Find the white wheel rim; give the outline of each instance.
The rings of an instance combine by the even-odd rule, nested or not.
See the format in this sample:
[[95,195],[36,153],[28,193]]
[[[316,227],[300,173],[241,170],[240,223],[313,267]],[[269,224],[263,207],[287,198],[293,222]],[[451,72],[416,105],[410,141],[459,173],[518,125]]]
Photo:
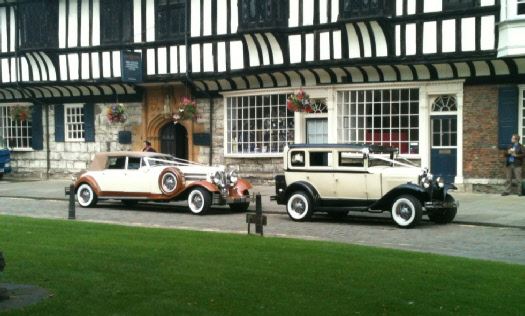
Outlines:
[[171,173],[167,173],[163,175],[162,180],[162,185],[163,191],[170,193],[174,191],[176,189],[177,185],[177,180],[175,175]]
[[416,215],[415,208],[413,204],[409,199],[405,198],[401,198],[396,201],[392,207],[392,217],[397,224],[401,226],[407,226],[411,224],[414,220]]
[[201,212],[203,212],[202,211],[204,207],[204,197],[202,193],[198,190],[193,190],[188,197],[188,203],[189,207],[192,212],[197,214]]
[[79,188],[77,192],[77,199],[80,205],[83,206],[89,206],[93,199],[93,192],[90,186],[85,184],[84,184],[79,187]]
[[288,214],[294,219],[299,220],[305,218],[308,213],[310,205],[309,204],[307,198],[302,195],[298,194],[295,194],[288,199],[287,208]]

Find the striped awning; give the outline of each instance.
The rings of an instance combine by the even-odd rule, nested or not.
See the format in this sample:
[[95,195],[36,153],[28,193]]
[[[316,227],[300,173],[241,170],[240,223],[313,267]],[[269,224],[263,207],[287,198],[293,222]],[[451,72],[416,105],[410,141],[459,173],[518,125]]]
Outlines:
[[223,91],[283,87],[294,87],[333,84],[364,83],[398,82],[463,79],[467,82],[509,82],[518,79],[525,80],[525,58],[509,58],[507,59],[499,59],[416,64],[394,64],[362,65],[314,67],[306,69],[297,68],[284,71],[274,71],[241,75],[235,75],[230,77],[209,79],[193,79],[194,84],[202,91]]
[[141,100],[141,92],[135,87],[131,85],[122,83],[102,84],[54,84],[12,85],[0,87],[0,101],[9,102],[16,101],[65,102],[85,102],[94,100],[100,102],[105,100],[114,101],[117,99],[126,100]]

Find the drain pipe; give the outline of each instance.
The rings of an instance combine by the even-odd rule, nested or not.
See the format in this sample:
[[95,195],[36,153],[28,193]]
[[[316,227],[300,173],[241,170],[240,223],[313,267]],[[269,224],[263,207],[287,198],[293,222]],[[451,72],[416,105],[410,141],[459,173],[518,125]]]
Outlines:
[[45,110],[46,130],[46,179],[50,179],[50,152],[51,154],[50,145],[50,136],[49,115],[49,105],[48,103],[44,103]]
[[213,124],[213,114],[214,110],[213,99],[208,93],[209,100],[209,104],[210,112],[209,116],[210,124],[210,129],[209,156],[209,164],[211,167],[213,160],[212,161],[213,156],[213,142],[212,138]]

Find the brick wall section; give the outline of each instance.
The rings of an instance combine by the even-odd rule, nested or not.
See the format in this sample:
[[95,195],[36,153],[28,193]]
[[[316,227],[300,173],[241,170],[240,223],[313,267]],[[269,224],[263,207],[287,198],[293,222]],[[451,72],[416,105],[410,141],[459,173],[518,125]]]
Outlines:
[[463,144],[464,178],[489,179],[500,179],[504,178],[504,167],[502,153],[497,147],[498,143],[498,86],[494,85],[481,85],[477,86],[464,86],[463,114],[464,134]]

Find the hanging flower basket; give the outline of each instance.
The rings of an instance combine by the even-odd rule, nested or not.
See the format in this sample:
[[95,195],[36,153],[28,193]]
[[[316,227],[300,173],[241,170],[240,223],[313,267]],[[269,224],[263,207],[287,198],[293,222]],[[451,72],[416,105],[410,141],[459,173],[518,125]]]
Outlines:
[[175,124],[176,124],[180,121],[189,120],[193,120],[197,119],[197,112],[196,101],[193,100],[187,97],[183,97],[181,101],[180,106],[177,112],[173,114],[173,119]]
[[108,109],[107,114],[107,118],[109,123],[124,123],[127,119],[127,117],[124,105],[121,103],[117,104],[115,104],[110,106]]
[[31,119],[31,110],[29,106],[19,105],[15,105],[10,109],[10,113],[12,120],[18,121],[22,122]]
[[288,97],[287,102],[287,106],[288,110],[295,112],[304,112],[311,113],[312,111],[311,105],[311,101],[308,94],[306,94],[302,88],[301,89],[297,91],[293,94]]

